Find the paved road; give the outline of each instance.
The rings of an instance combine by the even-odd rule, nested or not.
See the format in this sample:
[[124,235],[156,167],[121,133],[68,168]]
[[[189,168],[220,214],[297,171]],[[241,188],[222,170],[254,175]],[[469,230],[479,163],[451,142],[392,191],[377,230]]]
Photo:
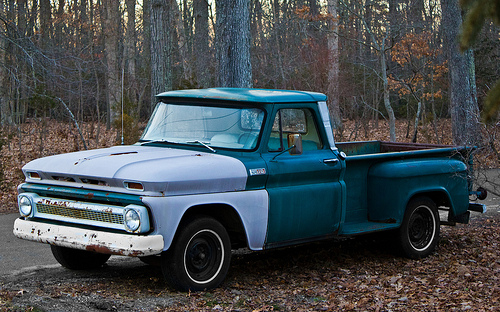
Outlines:
[[[51,266],[58,267],[59,265],[53,257],[51,253],[49,245],[22,240],[15,237],[12,232],[13,228],[13,224],[18,215],[17,213],[14,214],[0,214],[0,277],[5,275],[31,271],[36,268]],[[487,199],[479,202],[487,205],[488,209],[487,214],[496,214],[500,213],[500,196],[490,193]],[[500,170],[489,170],[480,184],[490,189],[500,193],[497,186],[486,181],[497,181],[500,174]],[[116,256],[113,260],[121,262],[128,257]],[[480,214],[472,213],[472,218]]]
[[[16,238],[13,234],[13,225],[15,220],[19,215],[17,212],[12,214],[0,214],[0,277],[8,275],[12,275],[26,273],[26,274],[36,269],[53,267],[55,268],[60,266],[52,255],[49,245],[45,244],[28,241]],[[107,262],[122,265],[126,262],[136,262],[140,263],[140,261],[134,258],[118,256],[114,256]]]
[[0,276],[13,273],[18,271],[27,270],[38,266],[53,265],[58,264],[52,256],[49,245],[22,240],[15,237],[12,232],[15,219],[20,215],[16,213],[14,214],[0,214]]

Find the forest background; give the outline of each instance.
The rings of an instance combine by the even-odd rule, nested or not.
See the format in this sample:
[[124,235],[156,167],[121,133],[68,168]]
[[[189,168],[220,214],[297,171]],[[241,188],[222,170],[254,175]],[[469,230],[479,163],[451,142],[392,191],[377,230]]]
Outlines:
[[[483,21],[473,37],[473,44],[459,49],[459,36],[463,12],[457,0],[118,0],[0,0],[0,112],[2,157],[0,174],[2,194],[0,210],[14,210],[16,185],[24,179],[20,168],[31,159],[59,153],[120,144],[122,135],[125,144],[135,143],[154,106],[154,95],[167,90],[214,87],[246,87],[318,91],[327,94],[338,141],[372,139],[427,143],[477,145],[477,167],[499,167],[498,115],[494,113],[487,124],[480,117],[487,95],[500,79],[500,28],[489,20]],[[472,3],[496,3],[488,1],[463,1],[465,10]]]

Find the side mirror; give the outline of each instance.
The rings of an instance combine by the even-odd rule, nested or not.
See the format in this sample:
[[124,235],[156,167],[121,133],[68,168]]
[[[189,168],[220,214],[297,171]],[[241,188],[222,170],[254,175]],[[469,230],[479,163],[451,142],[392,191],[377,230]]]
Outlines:
[[291,155],[301,155],[303,151],[302,142],[302,138],[301,134],[288,134],[287,139],[288,143],[289,153]]

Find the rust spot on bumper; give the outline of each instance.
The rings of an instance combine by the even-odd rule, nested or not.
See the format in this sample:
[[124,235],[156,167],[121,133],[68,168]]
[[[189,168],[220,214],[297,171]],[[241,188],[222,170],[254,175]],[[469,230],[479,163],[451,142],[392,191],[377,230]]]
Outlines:
[[140,251],[125,251],[127,252],[121,251],[113,251],[109,248],[105,246],[95,244],[86,246],[86,250],[89,251],[104,254],[118,255],[125,256],[131,256],[135,257],[144,255],[144,253]]

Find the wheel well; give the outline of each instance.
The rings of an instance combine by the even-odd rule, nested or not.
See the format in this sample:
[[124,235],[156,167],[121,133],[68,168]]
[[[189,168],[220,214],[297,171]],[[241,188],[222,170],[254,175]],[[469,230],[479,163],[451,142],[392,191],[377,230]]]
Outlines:
[[189,208],[182,217],[179,227],[184,225],[201,216],[206,216],[214,218],[222,224],[226,228],[231,240],[232,249],[242,248],[248,246],[245,232],[243,224],[239,215],[232,206],[225,204],[208,204],[206,205],[199,205]]
[[446,193],[441,191],[434,191],[430,192],[420,193],[414,195],[410,198],[408,202],[417,197],[424,197],[422,196],[429,197],[435,203],[438,208],[442,206],[446,207],[451,208],[451,203],[450,199]]

